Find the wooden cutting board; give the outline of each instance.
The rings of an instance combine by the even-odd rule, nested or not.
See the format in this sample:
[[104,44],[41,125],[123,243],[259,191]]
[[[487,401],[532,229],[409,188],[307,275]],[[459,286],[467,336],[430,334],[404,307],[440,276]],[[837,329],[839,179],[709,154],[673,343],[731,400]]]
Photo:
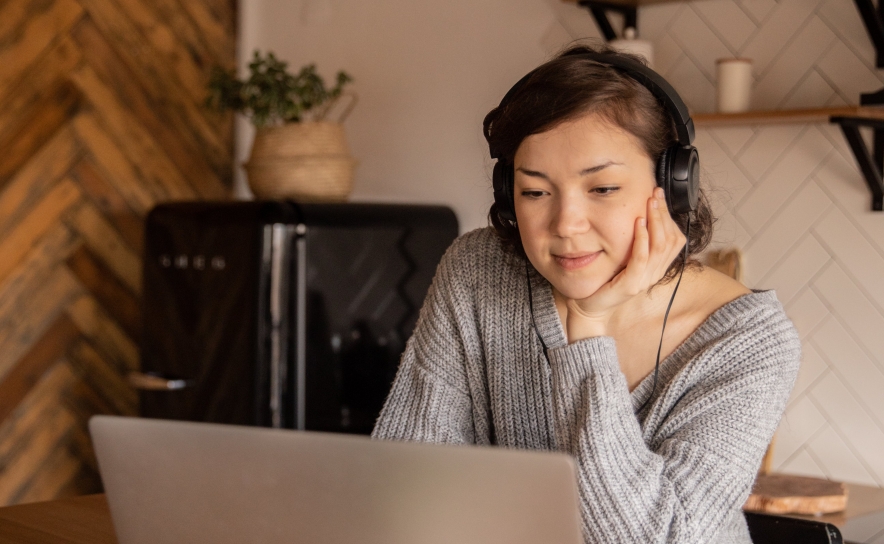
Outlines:
[[833,513],[843,511],[847,504],[847,491],[843,483],[814,478],[780,474],[758,475],[751,494],[743,508],[748,511],[762,512],[774,514],[807,514],[812,515]]

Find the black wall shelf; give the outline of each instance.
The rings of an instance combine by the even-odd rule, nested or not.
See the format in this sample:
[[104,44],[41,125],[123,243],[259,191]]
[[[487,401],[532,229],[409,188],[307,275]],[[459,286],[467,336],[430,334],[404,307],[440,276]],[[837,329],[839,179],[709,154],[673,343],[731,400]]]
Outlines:
[[572,0],[563,0],[569,3],[574,3],[588,10],[593,17],[601,32],[608,42],[618,37],[608,17],[609,12],[620,13],[624,18],[624,29],[630,27],[638,29],[638,7],[648,5],[663,3],[684,2],[684,0]]
[[[884,177],[880,166],[884,163],[884,108],[874,107],[849,106],[836,108],[755,111],[736,113],[716,113],[691,115],[697,127],[714,126],[764,125],[798,123],[834,123],[839,125],[855,157],[861,172],[872,194],[872,203],[871,207],[873,211],[884,211]],[[860,133],[860,128],[870,128],[873,132],[872,150],[868,148]]]

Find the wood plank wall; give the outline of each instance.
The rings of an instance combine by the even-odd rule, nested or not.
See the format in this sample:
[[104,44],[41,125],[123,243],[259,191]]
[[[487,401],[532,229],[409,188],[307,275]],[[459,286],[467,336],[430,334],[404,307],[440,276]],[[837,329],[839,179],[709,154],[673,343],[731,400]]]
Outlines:
[[143,221],[146,212],[158,201],[228,197],[232,162],[232,125],[230,117],[206,111],[202,106],[209,72],[215,64],[229,68],[235,65],[235,0],[0,0],[0,506],[100,491],[100,483],[86,427],[87,418],[96,413],[131,414],[136,412],[137,394],[124,382],[125,373],[138,365],[140,267]]

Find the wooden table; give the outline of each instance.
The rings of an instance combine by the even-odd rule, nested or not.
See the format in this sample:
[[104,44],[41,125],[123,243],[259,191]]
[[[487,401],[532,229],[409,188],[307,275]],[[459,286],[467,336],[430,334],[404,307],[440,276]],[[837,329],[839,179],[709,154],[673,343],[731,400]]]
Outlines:
[[106,500],[104,495],[90,495],[54,501],[25,504],[0,508],[0,544],[117,544]]
[[[831,523],[839,528],[846,543],[861,542],[867,542],[870,537],[867,530],[869,525],[876,526],[875,533],[884,521],[884,489],[847,483],[846,487],[848,492],[847,507],[845,511],[837,513],[818,516],[805,516],[793,515],[793,517]],[[858,520],[863,516],[873,515],[875,520]],[[847,525],[852,519],[854,524]],[[866,524],[866,528],[861,527]]]
[[[113,529],[107,504],[104,495],[91,495],[54,501],[28,504],[0,508],[0,544],[118,544]],[[871,513],[884,512],[884,489],[851,484],[847,484],[849,494],[847,511],[841,513],[807,518],[831,523],[842,527],[848,520]]]
[[844,525],[848,520],[869,514],[879,512],[884,512],[884,489],[879,488],[847,483],[845,485],[848,491],[847,506],[846,511],[819,516],[809,516],[797,515],[791,516],[799,518],[826,522],[840,527]]

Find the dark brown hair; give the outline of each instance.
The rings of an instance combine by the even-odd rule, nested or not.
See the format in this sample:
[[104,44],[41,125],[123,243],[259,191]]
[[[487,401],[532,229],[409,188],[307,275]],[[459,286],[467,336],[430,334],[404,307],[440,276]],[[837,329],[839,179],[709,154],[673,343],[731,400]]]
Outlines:
[[[673,120],[650,91],[620,70],[580,56],[581,53],[592,52],[624,56],[643,63],[643,59],[606,48],[591,48],[581,45],[569,48],[534,71],[505,102],[488,113],[484,121],[486,140],[500,161],[505,161],[511,167],[517,149],[526,137],[553,129],[560,124],[593,113],[634,136],[655,164],[664,151],[677,142]],[[700,188],[698,207],[691,222],[688,266],[699,266],[699,262],[691,257],[704,250],[711,240],[714,220],[706,195]],[[494,203],[489,210],[489,219],[505,247],[526,258],[517,223],[501,218],[498,204]],[[685,258],[683,251],[672,263],[663,280],[674,278]],[[673,216],[681,231],[686,233],[688,214]]]

